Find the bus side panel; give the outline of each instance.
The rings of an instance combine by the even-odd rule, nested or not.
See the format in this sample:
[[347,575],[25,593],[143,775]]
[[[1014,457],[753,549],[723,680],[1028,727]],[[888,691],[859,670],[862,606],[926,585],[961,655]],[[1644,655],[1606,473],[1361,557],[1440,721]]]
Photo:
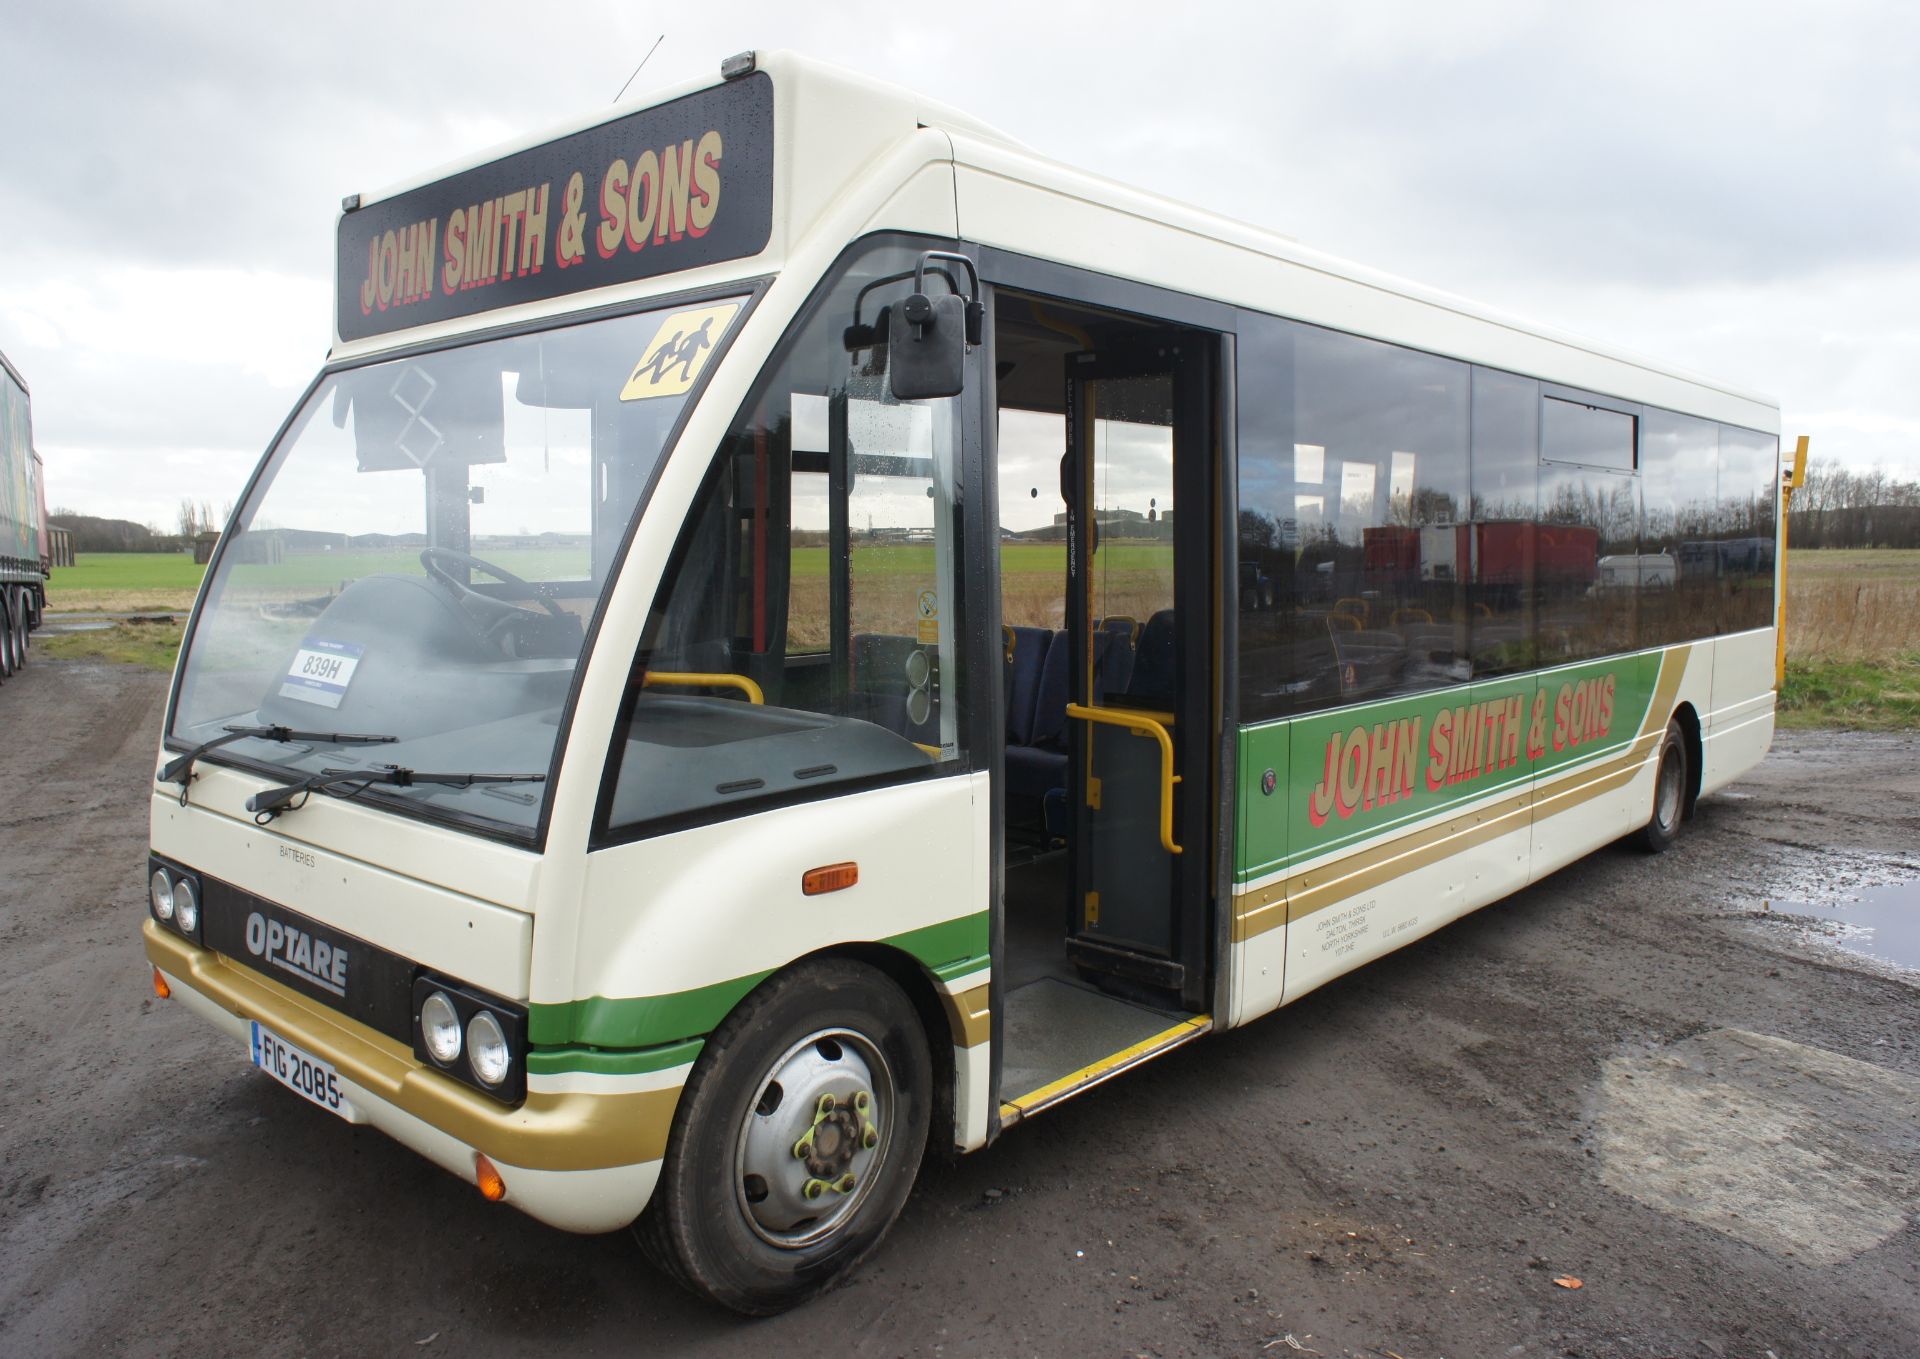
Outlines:
[[1770,747],[1775,721],[1775,694],[1776,632],[1771,628],[1722,637],[1697,649],[1712,652],[1712,705],[1702,707],[1704,749],[1701,792],[1713,792],[1760,762]]
[[[991,979],[984,889],[986,773],[877,789],[774,809],[595,851],[589,861],[573,1002],[535,1007],[530,1032],[535,1045],[636,1051],[703,1037],[761,980],[798,959],[843,943],[885,943],[921,962],[938,993],[979,993]],[[959,1062],[963,1104],[956,1112],[963,1138],[985,1131],[984,1062]],[[858,864],[857,884],[815,897],[801,891],[806,870],[843,862]],[[986,1052],[986,1024],[957,1024],[974,1046]]]
[[1704,648],[1682,645],[1544,673],[1540,676],[1545,712],[1545,747],[1535,779],[1531,880],[1536,881],[1645,824],[1650,814],[1658,751],[1668,722],[1690,670],[1702,684],[1692,658]]
[[1415,787],[1431,795],[1453,794],[1442,815],[1354,848],[1296,873],[1290,887],[1285,1002],[1515,891],[1527,882],[1530,848],[1531,725],[1538,685],[1531,675],[1486,681],[1426,696],[1418,712]]
[[1235,1026],[1278,1008],[1283,994],[1287,929],[1287,884],[1288,826],[1311,791],[1294,788],[1288,777],[1292,722],[1241,729],[1239,738],[1234,877],[1235,889],[1231,954],[1231,1003],[1225,1024]]

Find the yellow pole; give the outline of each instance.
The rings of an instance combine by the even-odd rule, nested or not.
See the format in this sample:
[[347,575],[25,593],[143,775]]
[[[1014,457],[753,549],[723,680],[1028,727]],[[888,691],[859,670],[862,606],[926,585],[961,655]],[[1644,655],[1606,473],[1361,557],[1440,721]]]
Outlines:
[[1787,580],[1787,555],[1790,502],[1793,491],[1804,482],[1810,436],[1802,435],[1798,437],[1792,465],[1783,475],[1780,522],[1778,528],[1779,558],[1777,612],[1776,663],[1776,689],[1784,689],[1786,672]]

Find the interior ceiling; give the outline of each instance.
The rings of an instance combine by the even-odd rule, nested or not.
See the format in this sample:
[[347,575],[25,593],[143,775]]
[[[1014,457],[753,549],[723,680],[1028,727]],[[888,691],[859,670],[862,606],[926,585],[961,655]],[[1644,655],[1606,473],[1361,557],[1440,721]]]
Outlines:
[[1002,291],[996,295],[994,336],[999,379],[998,406],[1058,414],[1064,414],[1064,359],[1070,353],[1111,348],[1122,341],[1151,334],[1157,327],[1133,318],[1090,310]]

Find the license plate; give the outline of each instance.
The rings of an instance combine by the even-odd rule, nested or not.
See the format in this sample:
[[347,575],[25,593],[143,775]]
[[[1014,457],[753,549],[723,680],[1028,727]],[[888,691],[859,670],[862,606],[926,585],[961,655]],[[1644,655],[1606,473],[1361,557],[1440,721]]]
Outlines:
[[351,1122],[361,1122],[361,1116],[345,1096],[339,1075],[333,1066],[281,1038],[257,1022],[251,1023],[250,1059],[254,1065],[297,1094]]

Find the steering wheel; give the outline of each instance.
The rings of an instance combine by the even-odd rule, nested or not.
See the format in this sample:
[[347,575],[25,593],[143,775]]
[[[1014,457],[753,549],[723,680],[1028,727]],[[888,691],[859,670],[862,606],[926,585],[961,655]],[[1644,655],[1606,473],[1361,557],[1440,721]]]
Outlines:
[[427,574],[463,604],[470,599],[478,599],[493,607],[505,606],[512,611],[486,628],[486,636],[490,639],[512,621],[512,613],[526,614],[533,611],[481,593],[457,579],[442,562],[483,573],[523,592],[521,597],[534,599],[554,618],[567,619],[573,617],[550,597],[543,594],[531,583],[501,567],[465,553],[439,547],[429,547],[420,552],[420,561]]

